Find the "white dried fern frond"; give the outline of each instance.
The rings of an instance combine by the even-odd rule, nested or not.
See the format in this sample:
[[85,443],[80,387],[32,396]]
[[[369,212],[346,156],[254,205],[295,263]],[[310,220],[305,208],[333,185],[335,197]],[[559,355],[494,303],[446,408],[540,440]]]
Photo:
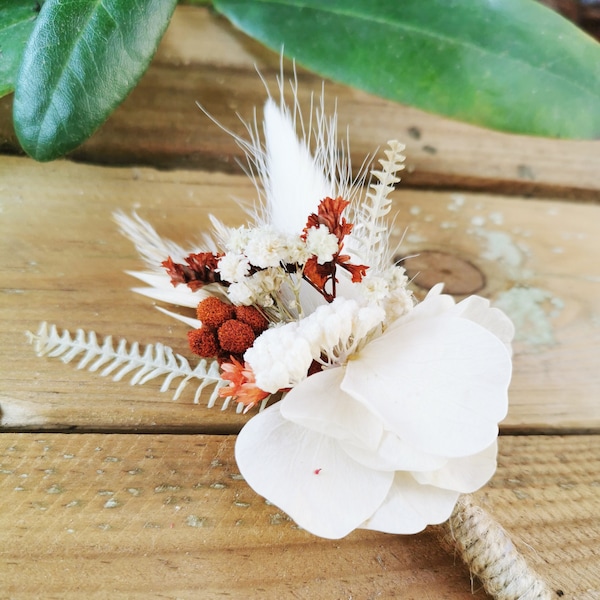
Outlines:
[[355,213],[351,217],[354,223],[354,228],[349,244],[351,252],[376,271],[380,270],[388,266],[390,258],[387,254],[389,232],[386,218],[391,209],[391,200],[389,196],[400,179],[396,174],[403,169],[405,157],[402,153],[406,147],[395,139],[388,142],[389,149],[384,151],[386,158],[379,160],[381,170],[372,170],[371,174],[376,183],[371,182],[364,201],[355,209]]
[[[42,322],[36,334],[27,331],[27,337],[38,355],[60,358],[65,364],[79,357],[78,369],[86,368],[92,372],[98,371],[101,376],[112,375],[113,381],[118,381],[131,374],[130,385],[143,384],[153,379],[164,377],[160,392],[166,392],[175,380],[180,379],[172,399],[177,400],[190,381],[198,380],[193,402],[198,404],[202,391],[209,386],[214,386],[207,405],[212,409],[219,397],[219,390],[228,383],[221,379],[218,362],[202,359],[193,369],[186,358],[174,352],[171,348],[160,343],[152,344],[141,347],[137,342],[130,344],[122,338],[115,347],[111,336],[107,336],[100,344],[94,331],[77,330],[74,337],[67,329],[60,334],[56,326]],[[230,398],[226,398],[223,404],[223,410],[228,406]]]

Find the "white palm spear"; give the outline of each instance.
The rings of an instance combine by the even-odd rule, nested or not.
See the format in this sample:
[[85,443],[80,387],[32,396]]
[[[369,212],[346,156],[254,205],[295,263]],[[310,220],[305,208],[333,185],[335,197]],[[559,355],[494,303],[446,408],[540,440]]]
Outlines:
[[128,271],[128,273],[150,286],[143,288],[134,288],[133,291],[159,301],[180,306],[195,308],[201,298],[185,286],[174,287],[171,283],[168,275],[161,264],[169,256],[176,261],[182,261],[190,254],[191,250],[186,250],[177,243],[162,238],[150,224],[134,213],[131,217],[126,215],[121,210],[113,214],[121,233],[133,243],[138,253],[149,270],[143,271]]

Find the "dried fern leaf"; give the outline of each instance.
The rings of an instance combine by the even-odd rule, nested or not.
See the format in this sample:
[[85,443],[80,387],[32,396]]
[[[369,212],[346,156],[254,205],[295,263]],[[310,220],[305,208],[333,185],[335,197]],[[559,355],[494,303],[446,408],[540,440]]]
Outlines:
[[[157,378],[164,377],[160,392],[166,392],[176,379],[180,379],[172,399],[177,400],[190,381],[197,380],[194,403],[199,403],[201,392],[208,387],[214,386],[208,401],[208,407],[212,409],[219,397],[219,389],[225,386],[227,382],[221,379],[219,366],[217,360],[209,361],[202,359],[193,369],[185,357],[175,353],[171,348],[160,343],[150,344],[142,348],[137,342],[130,344],[122,338],[115,348],[111,336],[106,336],[100,344],[95,332],[78,329],[73,337],[67,329],[59,333],[57,326],[42,322],[36,334],[27,331],[27,337],[38,355],[59,358],[66,364],[79,357],[78,369],[86,368],[92,372],[98,371],[101,376],[112,375],[113,380],[118,381],[131,374],[130,385],[142,384]],[[230,399],[226,397],[222,409],[227,407]]]
[[389,196],[400,179],[396,174],[403,169],[405,157],[402,153],[406,146],[392,139],[388,144],[389,148],[383,152],[387,158],[378,160],[382,169],[371,171],[372,179],[365,199],[352,217],[355,225],[350,242],[352,252],[376,271],[388,265],[390,257],[385,254],[388,243],[389,229],[385,219],[391,210],[391,200]]

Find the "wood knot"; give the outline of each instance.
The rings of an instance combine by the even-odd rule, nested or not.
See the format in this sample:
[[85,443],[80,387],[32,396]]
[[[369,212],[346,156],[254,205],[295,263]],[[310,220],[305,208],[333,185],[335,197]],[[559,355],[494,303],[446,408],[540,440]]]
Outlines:
[[468,261],[457,256],[445,252],[425,250],[416,255],[405,258],[397,258],[396,262],[405,268],[409,278],[414,279],[414,283],[423,289],[428,290],[438,283],[444,283],[444,292],[451,295],[469,295],[475,293],[483,288],[486,282],[484,274],[474,265]]

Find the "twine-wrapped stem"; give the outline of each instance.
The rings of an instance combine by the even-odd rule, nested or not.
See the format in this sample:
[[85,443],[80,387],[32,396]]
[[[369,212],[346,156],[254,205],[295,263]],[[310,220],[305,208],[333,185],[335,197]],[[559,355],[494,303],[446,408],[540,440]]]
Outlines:
[[497,600],[549,600],[553,597],[548,587],[529,566],[523,557],[516,549],[506,531],[489,515],[481,508],[473,504],[469,496],[462,495],[459,500],[450,518],[445,525],[444,530],[445,539],[456,549],[470,570],[482,583],[487,593]]

